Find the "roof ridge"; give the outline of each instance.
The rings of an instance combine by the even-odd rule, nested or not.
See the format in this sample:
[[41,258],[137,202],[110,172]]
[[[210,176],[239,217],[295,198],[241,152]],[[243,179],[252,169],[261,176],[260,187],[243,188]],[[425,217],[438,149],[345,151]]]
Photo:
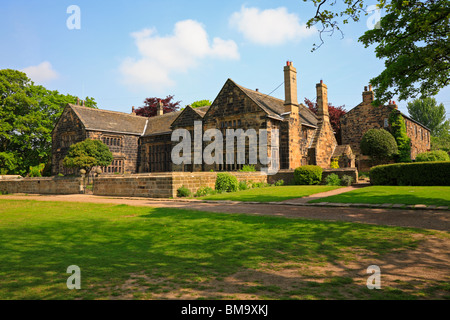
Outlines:
[[112,113],[129,116],[132,117],[136,117],[136,116],[141,118],[146,119],[147,117],[138,116],[136,115],[123,112],[110,110],[96,108],[92,108],[84,106],[69,104],[69,106],[78,108],[82,108],[87,110],[91,110],[108,113]]

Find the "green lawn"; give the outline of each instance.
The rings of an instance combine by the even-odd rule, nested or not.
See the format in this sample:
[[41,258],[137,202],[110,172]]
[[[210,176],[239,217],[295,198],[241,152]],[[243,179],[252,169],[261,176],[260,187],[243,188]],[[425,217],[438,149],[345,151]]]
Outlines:
[[[352,273],[334,274],[326,269],[329,265],[342,267],[352,261],[363,262],[369,266],[374,259],[405,250],[413,250],[431,231],[350,223],[213,213],[163,208],[132,207],[125,205],[104,205],[84,203],[17,201],[0,198],[0,299],[108,299],[112,298],[131,299],[189,298],[228,299],[250,298],[269,299],[405,299],[442,297],[442,289],[449,285],[445,282],[422,283],[426,289],[416,289],[417,282],[411,283],[406,289],[385,287],[381,290],[368,290],[365,285],[366,277],[355,279]],[[67,290],[66,283],[69,276],[66,271],[71,264],[81,268],[81,290]],[[240,280],[234,286],[230,278],[236,277]],[[286,270],[291,272],[289,277],[282,276]]]
[[408,186],[371,186],[345,193],[316,200],[310,201],[312,203],[322,202],[339,203],[362,203],[379,204],[386,203],[412,205],[417,204],[445,206],[450,206],[450,187],[446,186],[428,186],[424,187]]
[[336,189],[341,187],[335,186],[324,186],[320,185],[308,186],[303,185],[301,186],[283,186],[271,187],[257,188],[235,192],[225,193],[201,197],[198,199],[209,200],[221,200],[244,201],[273,202],[282,201],[295,198],[300,198],[314,194],[328,191]]

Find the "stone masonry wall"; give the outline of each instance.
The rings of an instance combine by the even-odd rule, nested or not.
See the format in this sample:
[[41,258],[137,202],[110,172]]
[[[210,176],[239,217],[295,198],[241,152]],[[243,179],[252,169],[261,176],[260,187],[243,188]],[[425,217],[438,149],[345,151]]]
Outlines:
[[17,193],[40,194],[76,194],[80,193],[81,178],[77,177],[54,177],[44,178],[24,178],[0,180],[0,191],[3,193]]

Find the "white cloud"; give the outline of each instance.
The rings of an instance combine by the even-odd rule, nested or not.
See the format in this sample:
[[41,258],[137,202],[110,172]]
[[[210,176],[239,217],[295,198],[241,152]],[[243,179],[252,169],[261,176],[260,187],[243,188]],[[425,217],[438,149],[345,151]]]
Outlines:
[[244,5],[239,12],[233,13],[230,19],[230,25],[238,30],[249,40],[257,44],[266,45],[280,45],[290,41],[297,41],[315,34],[317,30],[313,27],[308,29],[305,24],[300,24],[300,18],[295,14],[290,12],[284,7],[273,9],[261,10],[258,8],[246,8]]
[[36,66],[32,66],[25,68],[21,70],[22,72],[26,73],[29,78],[36,83],[45,83],[56,79],[59,78],[59,74],[54,70],[50,62],[46,61],[45,61],[40,64]]
[[124,82],[129,85],[148,88],[149,86],[157,90],[173,85],[174,81],[171,78],[171,74],[179,72],[186,72],[187,70],[196,66],[200,60],[208,57],[212,58],[227,59],[239,59],[238,47],[234,41],[214,38],[211,45],[208,36],[202,24],[193,20],[184,20],[175,24],[173,35],[162,37],[157,35],[156,29],[145,29],[131,34],[135,41],[140,57],[137,59],[129,57],[122,62],[120,69]]

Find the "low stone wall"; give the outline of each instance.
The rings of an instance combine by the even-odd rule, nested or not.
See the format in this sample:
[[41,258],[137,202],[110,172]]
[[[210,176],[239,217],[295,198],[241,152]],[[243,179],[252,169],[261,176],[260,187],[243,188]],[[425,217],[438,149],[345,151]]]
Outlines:
[[173,190],[172,173],[162,173],[160,174],[142,174],[119,176],[101,176],[94,179],[93,186],[93,191],[94,195],[111,196],[148,197],[157,198],[169,198],[174,196]]
[[[200,187],[210,187],[214,189],[217,173],[215,172],[197,172],[193,173],[183,172],[174,172],[170,173],[157,173],[126,175],[105,175],[93,179],[93,192],[95,195],[108,196],[116,196],[162,198],[175,198],[177,195],[177,189],[184,186],[190,190],[193,195]],[[8,178],[0,179],[0,192],[5,193],[53,194],[75,194],[80,193],[80,186],[82,179],[78,177],[23,178],[10,177]],[[274,175],[267,175],[260,172],[230,172],[240,181],[265,182],[272,184],[282,179],[287,184],[293,184],[294,170],[283,170]],[[344,175],[351,175],[357,183],[358,171],[354,168],[346,168],[344,169],[324,169],[323,174],[323,180],[328,174],[335,173],[341,177]]]
[[[209,187],[213,189],[215,188],[215,184],[217,173],[215,172],[206,172],[184,173],[173,173],[173,183],[174,197],[176,196],[176,192],[179,187],[184,186],[190,190],[193,195],[199,188],[204,187]],[[267,182],[267,175],[260,172],[231,172],[232,175],[236,176],[238,181]]]
[[341,178],[345,175],[350,176],[353,178],[353,183],[357,183],[358,181],[358,170],[355,168],[341,168],[337,169],[323,169],[322,178],[322,182],[324,182],[325,178],[329,175],[333,173],[336,174]]
[[0,191],[3,193],[17,193],[40,194],[73,194],[80,193],[81,178],[77,177],[51,177],[45,178],[42,177],[38,178],[26,178],[0,179]]

